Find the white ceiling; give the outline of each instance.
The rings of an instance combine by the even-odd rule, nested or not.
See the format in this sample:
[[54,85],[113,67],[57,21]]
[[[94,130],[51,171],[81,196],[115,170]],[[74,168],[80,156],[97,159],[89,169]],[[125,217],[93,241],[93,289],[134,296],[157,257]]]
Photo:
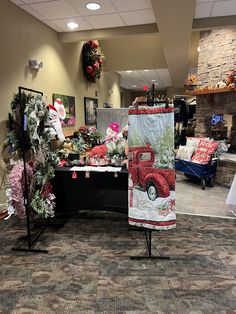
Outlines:
[[[58,32],[65,32],[72,31],[67,28],[66,24],[71,21],[77,22],[79,25],[78,31],[94,29],[98,29],[136,25],[155,23],[156,21],[152,5],[151,0],[93,0],[101,5],[100,9],[96,11],[90,11],[84,6],[89,2],[94,2],[87,0],[9,0],[17,5]],[[220,16],[236,15],[236,0],[196,0],[195,18],[202,18]]]
[[236,15],[236,0],[196,0],[195,18],[203,18],[221,16],[225,16]]
[[[179,16],[191,16],[190,33],[192,30],[192,18],[209,18],[219,16],[228,16],[236,15],[236,0],[196,0],[196,4],[193,0],[191,6],[187,9],[188,0],[152,0],[9,0],[59,33],[68,32],[60,35],[67,36],[84,33],[81,31],[111,28],[150,24],[157,24],[158,29],[162,24],[163,17],[167,15],[167,19],[164,18],[164,29],[168,27],[168,14],[166,15],[165,8],[169,14],[169,8],[172,4],[173,9],[171,21],[175,21],[179,25]],[[150,85],[154,83],[157,90],[162,90],[176,83],[175,77],[181,78],[179,72],[172,68],[174,66],[167,63],[169,68],[150,70],[146,73],[144,70],[134,71],[130,74],[125,71],[119,71],[121,78],[121,87],[133,90],[143,90],[144,85]],[[88,2],[98,2],[102,7],[96,11],[89,10],[85,7]],[[72,31],[67,28],[66,24],[72,21],[78,23],[79,27],[75,29],[76,33],[72,34],[67,34]],[[173,55],[169,58],[165,52],[165,60],[173,59]],[[166,8],[160,5],[162,3],[168,4]],[[158,32],[164,34],[163,30]],[[176,55],[176,44],[174,50]],[[167,52],[173,51],[169,48]],[[174,38],[171,37],[171,43]],[[182,37],[185,36],[180,32]],[[155,7],[158,2],[157,9]],[[158,15],[158,20],[155,19]]]
[[[146,85],[150,86],[155,83],[155,89],[158,90],[162,90],[166,88],[167,87],[172,86],[172,82],[170,76],[169,70],[165,68],[166,69],[144,70],[138,70],[130,72],[124,71],[117,71],[117,72],[121,77],[121,79],[120,84],[122,88],[137,91],[143,90],[143,86]],[[157,80],[155,81],[152,80]]]

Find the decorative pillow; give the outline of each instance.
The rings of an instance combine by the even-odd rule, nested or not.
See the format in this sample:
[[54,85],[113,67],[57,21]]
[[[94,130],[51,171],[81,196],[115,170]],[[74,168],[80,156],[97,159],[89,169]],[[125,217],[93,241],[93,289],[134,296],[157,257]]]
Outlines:
[[200,141],[203,140],[208,141],[212,141],[212,139],[205,137],[206,138],[200,137],[187,137],[187,139],[186,146],[189,147],[194,147],[196,150],[198,146]]
[[180,145],[176,155],[177,160],[178,159],[190,161],[195,149],[194,147],[180,146],[182,145]]
[[213,141],[204,140],[200,140],[199,144],[195,153],[191,159],[193,162],[201,164],[205,164],[211,159],[211,155],[215,152],[218,146],[218,143]]
[[202,138],[198,137],[187,137],[187,139],[186,146],[189,147],[194,147],[192,148],[196,149],[199,143]]
[[218,143],[218,147],[215,153],[215,157],[218,157],[220,154],[228,152],[228,146],[226,142],[226,140],[221,140],[217,141]]

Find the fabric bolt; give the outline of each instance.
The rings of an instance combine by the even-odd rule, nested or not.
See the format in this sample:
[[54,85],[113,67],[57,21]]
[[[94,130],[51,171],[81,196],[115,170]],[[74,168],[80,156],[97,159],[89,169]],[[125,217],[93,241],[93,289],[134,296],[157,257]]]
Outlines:
[[130,109],[129,112],[129,176],[129,224],[152,229],[162,230],[175,228],[176,224],[175,205],[175,182],[174,159],[173,149],[174,143],[174,117],[173,108],[163,108],[142,106],[137,109]]

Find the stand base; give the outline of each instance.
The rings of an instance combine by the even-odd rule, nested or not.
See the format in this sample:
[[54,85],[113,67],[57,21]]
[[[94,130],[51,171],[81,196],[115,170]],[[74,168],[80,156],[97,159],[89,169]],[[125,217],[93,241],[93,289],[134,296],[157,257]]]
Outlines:
[[[42,228],[35,237],[31,242],[30,240],[29,248],[13,248],[11,249],[12,251],[21,252],[41,253],[46,254],[48,253],[48,250],[39,249],[35,249],[34,246],[36,243],[41,234],[44,232],[47,227],[61,228],[65,225],[63,224],[44,224],[43,226],[38,224],[33,225],[36,227],[42,226]],[[29,233],[28,234],[29,236]]]
[[52,228],[59,229],[64,227],[64,224],[57,223],[57,224],[50,223],[48,224],[42,224],[44,225],[40,224],[36,224],[35,222],[34,227],[38,228],[36,227],[42,227],[42,226],[46,228],[44,229],[48,228]]
[[48,252],[48,250],[37,249],[31,248],[13,248],[10,250],[18,252],[27,252],[38,253],[42,253],[47,254]]
[[170,257],[168,256],[130,256],[130,259],[133,260],[148,259],[155,259],[166,260],[170,260]]
[[[171,260],[169,256],[165,256],[161,255],[161,254],[157,256],[153,256],[152,253],[152,231],[151,229],[141,228],[143,229],[131,228],[129,229],[133,231],[138,231],[140,230],[144,232],[144,234],[146,242],[146,249],[147,247],[146,255],[144,255],[130,256],[130,259],[133,260],[150,259]],[[143,251],[140,253],[141,254]]]

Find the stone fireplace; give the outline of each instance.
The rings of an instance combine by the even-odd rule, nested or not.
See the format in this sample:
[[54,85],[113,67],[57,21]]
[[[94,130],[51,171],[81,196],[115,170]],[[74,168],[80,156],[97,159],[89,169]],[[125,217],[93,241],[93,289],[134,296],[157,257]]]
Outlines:
[[[209,94],[197,95],[196,103],[197,103],[195,116],[196,120],[195,136],[206,137],[212,137],[216,139],[227,139],[227,143],[230,144],[230,151],[235,152],[236,154],[236,92],[232,91],[232,92],[217,93]],[[224,121],[225,129],[218,132],[214,132],[214,128],[212,127],[211,122],[213,115],[222,115]]]
[[[196,112],[195,116],[196,121],[195,136],[206,137],[215,137],[216,139],[225,138],[230,146],[230,150],[232,153],[236,153],[236,93],[236,89],[231,91],[223,92],[219,90],[215,89],[219,83],[227,79],[228,73],[236,69],[236,29],[217,29],[209,31],[202,31],[200,35],[199,47],[200,51],[199,53],[197,75],[198,79],[198,83],[202,88],[207,87],[213,89],[209,92],[203,93],[196,96]],[[236,170],[236,154],[235,154],[235,162],[234,164],[232,155],[230,162],[219,163],[216,179],[217,182],[230,187],[231,183]],[[213,115],[220,115],[224,119],[219,130],[213,128],[211,122]]]

